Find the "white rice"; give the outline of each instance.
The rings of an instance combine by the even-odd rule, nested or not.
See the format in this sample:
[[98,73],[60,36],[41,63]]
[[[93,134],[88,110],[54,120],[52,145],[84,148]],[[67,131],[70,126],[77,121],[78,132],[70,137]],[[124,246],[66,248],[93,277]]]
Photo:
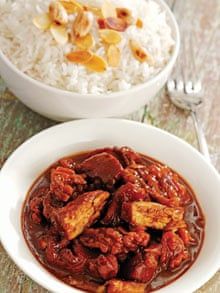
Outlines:
[[[59,88],[71,91],[85,94],[89,93],[98,94],[115,92],[131,88],[131,87],[145,82],[158,73],[166,64],[169,60],[174,42],[169,25],[167,23],[165,12],[162,11],[158,4],[151,0],[111,0],[118,7],[126,7],[132,10],[133,16],[142,19],[144,23],[143,29],[139,29],[134,25],[130,26],[123,34],[123,39],[119,46],[122,53],[121,64],[116,68],[109,67],[104,73],[98,73],[90,72],[83,66],[74,64],[67,61],[65,57],[66,53],[74,49],[74,45],[70,44],[62,45],[58,45],[54,40],[49,31],[43,32],[35,27],[32,22],[33,17],[42,12],[46,11],[51,0],[17,0],[13,2],[6,0],[0,0],[0,47],[4,53],[18,69],[37,80],[41,81],[46,84]],[[134,58],[128,45],[130,38],[139,41],[148,51],[152,56],[154,60],[154,66],[147,63],[141,63]],[[98,38],[97,29],[94,25],[93,34],[96,39],[97,44],[95,50],[96,54],[105,57],[105,52]],[[88,3],[92,6],[101,6],[102,0],[82,0],[78,2]]]

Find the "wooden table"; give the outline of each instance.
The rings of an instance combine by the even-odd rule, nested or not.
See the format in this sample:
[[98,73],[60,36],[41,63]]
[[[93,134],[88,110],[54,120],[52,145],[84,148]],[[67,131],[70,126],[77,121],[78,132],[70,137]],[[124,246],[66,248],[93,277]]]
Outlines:
[[[220,35],[218,17],[220,10],[220,0],[214,0],[210,1],[202,0],[171,0],[167,2],[173,9],[179,21],[182,33],[184,29],[185,40],[191,40],[189,36],[191,35],[195,45],[195,50],[197,57],[197,67],[203,75],[204,87],[204,102],[200,110],[200,116],[208,142],[212,161],[215,167],[220,171],[220,90],[219,80],[220,56]],[[55,124],[55,122],[49,120],[31,111],[17,100],[7,89],[0,78],[0,167],[14,149],[27,139],[41,130]],[[188,113],[178,109],[170,103],[165,88],[152,100],[151,104],[126,118],[142,121],[164,129],[186,140],[195,147],[197,147],[197,142],[192,121]],[[45,293],[46,291],[22,273],[11,260],[6,253],[0,244],[0,293]],[[220,272],[217,272],[215,276],[204,286],[196,293],[220,293]],[[186,61],[182,53],[179,60],[184,62],[185,69],[190,64],[190,60]],[[190,48],[187,44],[186,50]]]

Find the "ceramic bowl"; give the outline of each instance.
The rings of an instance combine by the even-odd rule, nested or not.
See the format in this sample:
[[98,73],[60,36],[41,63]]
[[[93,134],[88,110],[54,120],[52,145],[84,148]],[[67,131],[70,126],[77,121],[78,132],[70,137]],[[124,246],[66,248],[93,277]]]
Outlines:
[[135,86],[128,90],[107,94],[93,95],[95,94],[80,94],[58,89],[47,85],[32,78],[18,70],[0,50],[0,74],[11,91],[17,97],[26,105],[34,111],[39,113],[49,118],[60,121],[70,120],[76,118],[119,117],[130,113],[137,110],[142,106],[149,102],[164,85],[166,82],[175,63],[178,54],[180,43],[179,30],[174,16],[167,5],[163,0],[156,0],[158,3],[166,13],[168,22],[171,28],[173,37],[175,41],[175,45],[169,61],[160,73],[145,83]]
[[220,266],[220,214],[219,210],[220,204],[220,179],[219,175],[212,165],[207,162],[199,152],[182,140],[168,133],[153,127],[136,122],[114,119],[90,119],[64,123],[41,132],[27,141],[16,150],[5,163],[0,173],[0,192],[1,196],[0,219],[0,238],[5,249],[17,265],[34,280],[50,291],[58,293],[64,293],[82,292],[59,281],[42,267],[31,253],[24,239],[21,228],[21,217],[22,205],[29,189],[35,179],[50,165],[60,158],[79,152],[110,146],[128,146],[139,152],[154,158],[169,166],[181,174],[192,187],[203,210],[206,220],[205,237],[203,246],[197,259],[187,272],[174,282],[158,291],[162,293],[192,293],[210,279]]

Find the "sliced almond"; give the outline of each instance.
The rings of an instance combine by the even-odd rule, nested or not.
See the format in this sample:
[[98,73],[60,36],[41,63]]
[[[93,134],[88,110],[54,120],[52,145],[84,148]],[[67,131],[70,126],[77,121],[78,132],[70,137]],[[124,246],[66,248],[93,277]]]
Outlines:
[[105,20],[106,25],[108,28],[113,30],[122,32],[126,30],[128,25],[125,20],[119,18],[109,17]]
[[88,62],[92,59],[93,55],[91,52],[87,51],[73,51],[75,52],[71,52],[66,55],[66,57],[69,61],[80,64],[84,64]]
[[100,33],[101,38],[105,43],[110,44],[116,44],[120,43],[120,42],[122,39],[120,33],[116,31],[108,29],[104,29],[99,31]]
[[68,14],[72,14],[80,11],[83,10],[83,6],[81,4],[74,0],[60,0],[60,2],[62,5],[66,10]]
[[88,6],[89,7],[85,7],[88,9],[86,10],[91,12],[96,16],[100,18],[104,17],[103,16],[101,8]]
[[151,58],[146,49],[141,46],[140,43],[134,40],[130,40],[130,47],[134,57],[139,61],[143,63],[144,62],[148,61],[149,59],[149,62]]
[[132,24],[134,20],[132,16],[132,12],[129,9],[125,8],[116,8],[117,16],[119,18],[125,21],[128,25]]
[[80,48],[80,49],[87,50],[91,49],[94,46],[95,42],[94,38],[91,34],[87,34],[85,37],[77,38],[76,37],[75,42],[76,46]]
[[118,66],[120,62],[121,54],[120,50],[117,46],[113,45],[110,45],[107,50],[107,52],[108,64],[112,67],[116,67]]
[[52,2],[49,6],[49,14],[51,18],[55,23],[60,24],[67,24],[68,20],[68,15],[65,9],[62,5],[62,4],[56,1],[54,2]]
[[105,60],[101,57],[97,55],[93,55],[91,59],[85,64],[86,68],[92,71],[97,72],[104,72],[107,68],[107,64]]
[[77,16],[73,24],[73,32],[76,38],[77,37],[82,37],[86,36],[89,32],[91,30],[94,18],[93,14],[90,12],[84,11],[80,11]]
[[53,23],[50,28],[51,33],[58,44],[64,45],[65,44],[68,42],[68,33],[66,27],[62,25],[59,25],[55,23]]
[[113,17],[117,17],[116,7],[108,1],[106,0],[103,2],[102,9],[101,7],[102,14],[104,18]]
[[35,17],[34,16],[33,23],[37,28],[38,28],[42,30],[46,30],[49,29],[50,26],[52,22],[51,19],[47,13],[43,13],[45,14],[41,14]]
[[143,28],[143,22],[139,17],[136,22],[136,27],[141,28],[139,29]]

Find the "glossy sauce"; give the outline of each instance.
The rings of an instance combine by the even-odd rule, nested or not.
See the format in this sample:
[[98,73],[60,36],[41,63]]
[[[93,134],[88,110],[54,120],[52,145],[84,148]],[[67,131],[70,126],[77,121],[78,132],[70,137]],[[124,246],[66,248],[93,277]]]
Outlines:
[[[40,188],[44,188],[49,189],[50,181],[50,170],[58,165],[58,161],[39,176],[39,177],[30,188],[23,206],[22,219],[22,225],[24,237],[31,251],[36,258],[45,268],[59,279],[70,285],[84,290],[90,292],[95,292],[103,282],[92,279],[88,274],[72,274],[65,270],[51,265],[46,259],[43,251],[39,249],[38,242],[39,238],[49,233],[50,226],[45,219],[40,225],[33,223],[30,212],[30,202],[34,197],[39,196],[39,192]],[[186,181],[179,175],[181,182],[186,188],[192,200],[185,208],[185,216],[184,220],[187,222],[190,233],[197,242],[197,245],[189,247],[191,257],[190,261],[187,261],[181,265],[176,272],[164,271],[160,272],[154,280],[150,284],[146,286],[146,292],[153,291],[158,289],[174,281],[182,275],[193,263],[196,259],[201,249],[204,237],[205,223],[204,216],[194,193],[192,189]],[[80,163],[90,156],[103,152],[103,149],[84,153],[77,154],[69,157],[76,164]],[[152,164],[157,164],[159,162],[145,155],[141,155],[141,164],[148,166]],[[111,149],[105,149],[116,157],[119,155]],[[156,238],[161,232],[159,231],[154,231]],[[119,273],[116,277],[123,279],[123,276]],[[57,203],[62,207],[64,203]],[[96,222],[94,226],[98,226]]]

